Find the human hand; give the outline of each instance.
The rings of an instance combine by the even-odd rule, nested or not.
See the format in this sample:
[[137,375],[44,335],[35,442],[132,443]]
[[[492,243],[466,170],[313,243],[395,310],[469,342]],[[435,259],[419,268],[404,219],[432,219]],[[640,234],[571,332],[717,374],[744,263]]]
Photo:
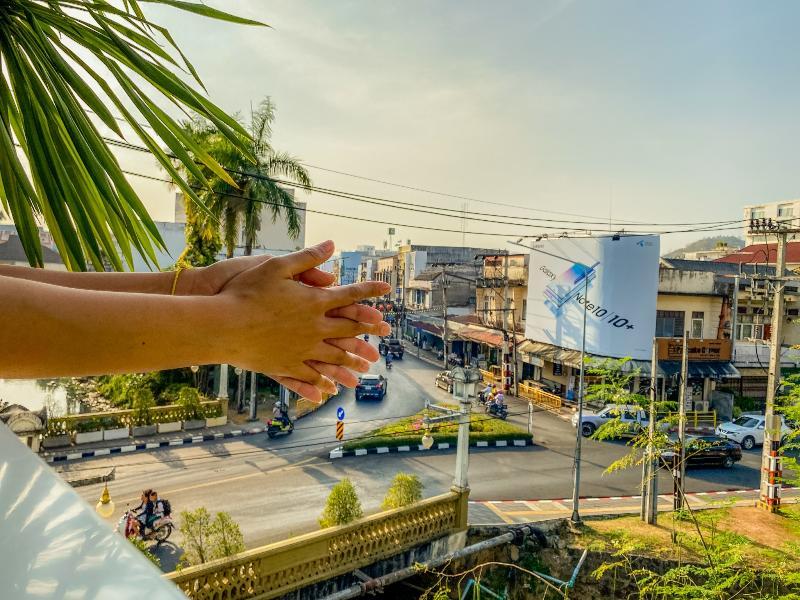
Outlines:
[[[186,270],[181,274],[176,291],[176,295],[198,295],[211,296],[220,292],[229,281],[241,273],[272,258],[271,254],[239,257],[220,261],[206,267],[199,267]],[[312,287],[328,287],[335,281],[335,276],[316,268],[312,268],[295,276],[295,279]]]
[[334,379],[348,385],[355,385],[355,378],[350,371],[367,372],[370,362],[379,359],[375,347],[355,337],[365,334],[388,335],[390,328],[375,310],[357,303],[366,298],[383,295],[389,291],[389,285],[381,282],[368,282],[333,288],[312,287],[295,279],[298,275],[309,272],[329,258],[333,251],[333,243],[327,242],[296,253],[270,259],[252,267],[229,280],[218,295],[222,314],[230,315],[222,338],[221,361],[266,374],[306,398],[319,401],[320,390],[335,394]]

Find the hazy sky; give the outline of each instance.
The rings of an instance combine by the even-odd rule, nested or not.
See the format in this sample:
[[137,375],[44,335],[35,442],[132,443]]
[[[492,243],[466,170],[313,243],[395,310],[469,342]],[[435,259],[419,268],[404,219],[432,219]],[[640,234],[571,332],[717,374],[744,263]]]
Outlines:
[[[272,29],[223,24],[166,8],[149,8],[150,15],[168,27],[198,70],[214,100],[229,111],[244,111],[268,94],[278,107],[274,144],[313,165],[494,202],[612,219],[664,223],[741,219],[743,204],[797,197],[797,143],[800,96],[800,39],[796,34],[800,5],[789,2],[650,2],[646,1],[432,2],[209,0],[208,4],[269,23]],[[307,196],[312,209],[387,221],[461,230],[461,220],[401,210],[386,209],[316,194]],[[380,245],[386,237],[386,226],[308,214],[308,243],[331,237],[344,249],[363,243]],[[461,209],[462,200],[413,192],[311,169],[316,185],[407,202]],[[468,245],[499,247],[510,237],[545,229],[489,224],[477,214],[466,224],[469,231],[501,232],[497,237],[466,235]],[[461,233],[434,233],[398,226],[398,235],[417,243],[461,244]],[[562,218],[566,217],[470,201],[469,211],[531,217]],[[676,248],[699,234],[681,234],[662,237],[662,249]],[[567,230],[587,227],[563,224]]]

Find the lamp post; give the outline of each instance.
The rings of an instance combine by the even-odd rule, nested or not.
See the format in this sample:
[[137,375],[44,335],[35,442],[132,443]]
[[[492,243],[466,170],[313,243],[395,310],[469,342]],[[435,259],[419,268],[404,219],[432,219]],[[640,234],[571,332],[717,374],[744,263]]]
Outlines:
[[236,403],[237,407],[237,413],[240,414],[243,412],[243,401],[244,383],[242,375],[243,371],[240,367],[236,367],[234,371],[237,377]]
[[190,367],[191,373],[192,371],[193,377],[194,387],[197,388],[198,386],[198,378],[199,366],[197,365],[191,365]]

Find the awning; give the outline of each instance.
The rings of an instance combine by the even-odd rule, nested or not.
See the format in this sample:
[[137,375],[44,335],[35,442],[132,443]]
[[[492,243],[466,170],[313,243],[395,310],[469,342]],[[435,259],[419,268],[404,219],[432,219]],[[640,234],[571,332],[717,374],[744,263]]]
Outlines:
[[[740,378],[740,373],[732,363],[728,361],[690,361],[688,364],[688,377],[697,379],[706,378]],[[659,361],[659,371],[663,372],[664,376],[671,377],[680,374],[681,368],[681,361]]]
[[497,348],[501,348],[503,344],[503,335],[492,331],[478,330],[467,327],[457,332],[458,337],[465,340],[488,345]]
[[518,351],[539,357],[550,362],[557,361],[568,366],[579,368],[581,363],[580,357],[581,353],[579,351],[560,348],[549,344],[529,340],[525,340],[518,345]]
[[409,321],[410,326],[414,328],[420,329],[441,338],[442,334],[442,328],[434,324],[421,321]]

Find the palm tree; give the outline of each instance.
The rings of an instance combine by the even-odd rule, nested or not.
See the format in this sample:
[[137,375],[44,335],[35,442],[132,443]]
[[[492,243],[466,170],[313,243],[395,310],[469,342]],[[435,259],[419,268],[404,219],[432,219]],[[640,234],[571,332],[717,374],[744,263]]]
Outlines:
[[[235,187],[235,182],[159,105],[159,101],[208,119],[245,160],[254,160],[245,129],[183,80],[180,72],[189,73],[202,88],[197,72],[176,46],[167,30],[146,18],[140,6],[144,1],[161,4],[211,18],[243,24],[262,25],[191,1],[160,0],[0,0],[0,207],[13,219],[31,266],[43,266],[38,224],[46,223],[68,268],[85,270],[88,262],[100,269],[105,254],[115,269],[122,270],[123,261],[132,266],[134,250],[152,264],[156,263],[155,249],[165,247],[155,225],[127,180],[95,123],[100,122],[124,140],[118,121],[126,121],[139,139],[156,157],[184,193],[201,210],[205,210],[196,192],[174,165],[172,155],[203,185],[208,184],[199,166]],[[153,131],[146,130],[139,121],[146,121]],[[114,92],[114,82],[122,92]]]
[[[276,151],[271,144],[272,125],[275,117],[275,107],[270,98],[265,98],[251,114],[248,130],[249,136],[242,138],[240,146],[218,133],[213,124],[198,116],[183,124],[186,134],[213,159],[224,167],[235,185],[219,176],[206,167],[202,167],[202,173],[208,182],[208,187],[197,192],[204,204],[210,208],[209,219],[218,219],[228,258],[232,257],[238,241],[243,233],[245,255],[250,255],[262,222],[262,211],[267,207],[273,223],[281,216],[286,220],[289,235],[294,239],[300,234],[300,218],[292,195],[283,185],[284,181],[308,190],[312,184],[309,174],[297,159],[286,153]],[[197,208],[187,202],[187,220],[196,217]],[[198,183],[184,165],[182,169],[191,184]],[[243,144],[248,152],[241,150]]]

